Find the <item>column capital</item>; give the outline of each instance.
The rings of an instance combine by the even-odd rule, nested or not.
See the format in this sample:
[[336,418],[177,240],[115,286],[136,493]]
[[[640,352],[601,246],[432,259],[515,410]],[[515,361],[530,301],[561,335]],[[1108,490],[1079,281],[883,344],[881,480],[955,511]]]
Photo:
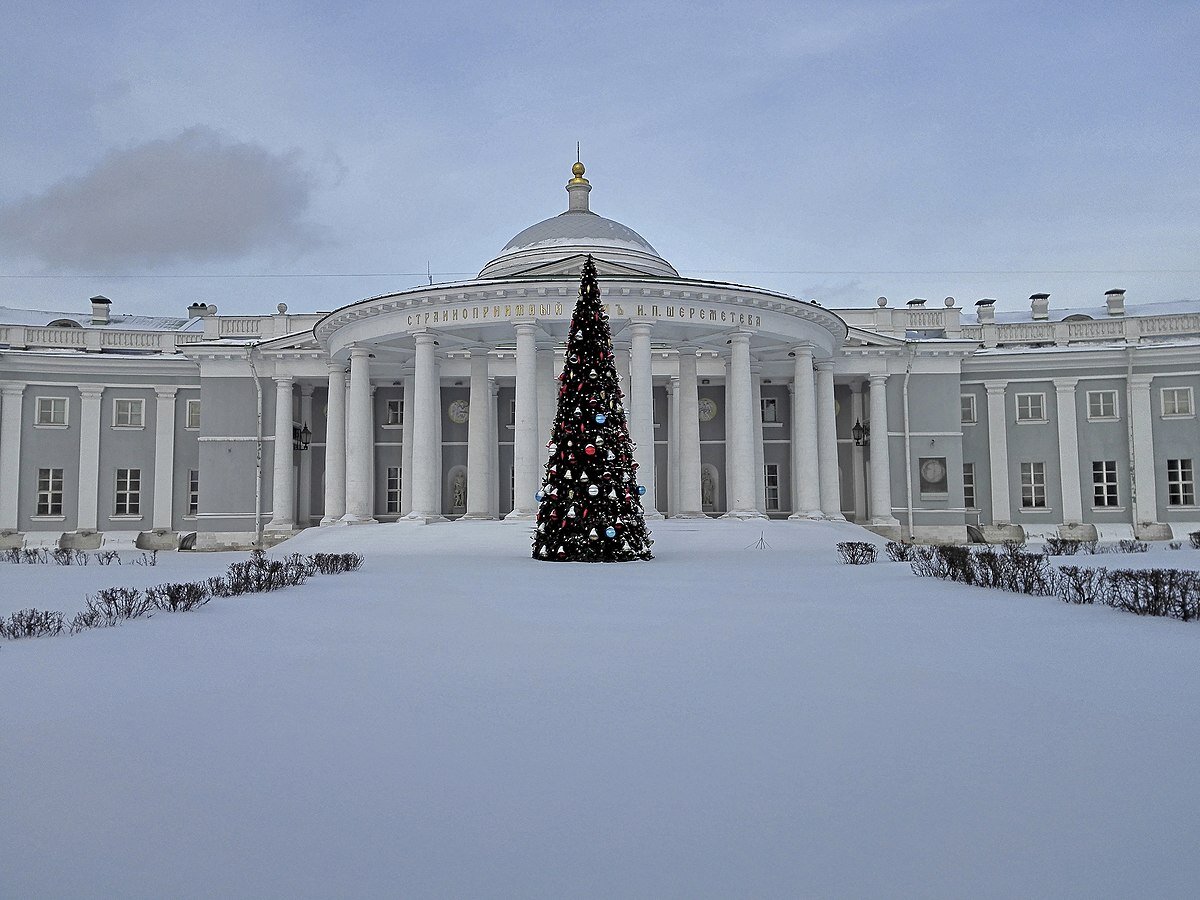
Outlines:
[[160,386],[155,387],[156,398],[160,400],[173,400],[177,394],[178,388],[171,386]]
[[636,319],[631,319],[629,326],[630,335],[641,336],[648,336],[652,330],[652,320]]
[[796,358],[807,357],[812,360],[815,355],[813,345],[806,343],[795,345],[788,355]]
[[832,358],[826,358],[824,359],[814,359],[813,366],[814,370],[822,372],[832,372],[834,365]]
[[729,344],[745,344],[748,346],[752,332],[743,330],[739,330],[731,333]]
[[27,384],[20,382],[5,382],[0,384],[0,395],[10,398],[22,396]]
[[1130,387],[1142,390],[1149,390],[1154,376],[1150,374],[1133,374],[1128,379]]
[[350,354],[351,358],[368,358],[372,355],[367,347],[359,345],[353,345],[350,349]]
[[530,335],[535,334],[539,327],[534,320],[516,320],[513,324],[518,335]]
[[1053,382],[1056,389],[1059,393],[1073,393],[1076,389],[1079,380],[1076,376],[1071,378],[1054,378]]
[[681,344],[676,347],[677,354],[682,355],[695,355],[699,352],[699,348],[697,346],[685,344]]
[[334,360],[330,360],[327,364],[327,373],[331,376],[335,376],[340,374],[344,376],[346,368],[346,363]]
[[272,378],[280,388],[286,387],[291,387],[294,383],[294,376],[289,374],[279,375],[272,376]]
[[91,385],[81,385],[78,389],[82,399],[99,399],[103,395],[105,388]]
[[1005,392],[1008,385],[1008,381],[993,380],[991,381],[985,381],[984,386],[986,391],[989,395],[1002,394]]
[[867,379],[871,385],[882,384],[886,384],[889,375],[885,373],[874,373],[869,375]]
[[300,394],[302,398],[311,398],[316,387],[310,383],[304,383],[300,385]]

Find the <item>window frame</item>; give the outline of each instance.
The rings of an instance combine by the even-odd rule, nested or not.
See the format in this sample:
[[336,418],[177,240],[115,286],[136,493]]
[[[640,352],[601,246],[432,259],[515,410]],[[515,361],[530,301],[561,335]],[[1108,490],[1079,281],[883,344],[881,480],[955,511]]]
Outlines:
[[1168,506],[1179,508],[1194,507],[1196,503],[1195,496],[1195,470],[1193,458],[1166,459],[1167,469]]
[[[978,424],[978,409],[977,398],[974,393],[960,393],[960,425],[974,425]],[[963,416],[966,411],[965,406],[969,406],[970,419]],[[970,402],[964,405],[964,401]]]
[[[112,404],[111,427],[115,429],[128,430],[145,430],[145,398],[119,397],[113,397]],[[121,415],[119,409],[121,404],[129,404],[126,410],[129,421],[120,422]],[[133,414],[136,409],[137,415],[135,423]]]
[[1118,464],[1116,460],[1092,460],[1093,510],[1109,510],[1120,508]]
[[[141,505],[140,501],[142,480],[141,468],[115,468],[114,473],[113,518],[133,519],[142,518]],[[124,473],[125,486],[122,488],[122,473]]]
[[[1099,389],[1086,391],[1087,409],[1087,421],[1118,421],[1120,417],[1120,411],[1118,391],[1114,389]],[[1107,397],[1112,399],[1112,412],[1107,414],[1103,412],[1104,400]],[[1093,412],[1093,398],[1099,400],[1100,412]]]
[[[772,397],[760,397],[760,410],[761,420],[764,425],[774,425],[781,424],[779,417],[778,402],[778,398]],[[769,418],[767,413],[768,409],[772,411]]]
[[1020,467],[1021,509],[1026,510],[1044,511],[1049,509],[1048,505],[1045,461],[1022,461]]
[[[184,430],[195,431],[200,430],[202,409],[200,398],[189,398],[185,400]],[[193,422],[193,410],[195,410],[194,417],[194,425]]]
[[[64,428],[69,427],[69,411],[70,405],[68,396],[40,395],[35,398],[34,411],[34,427],[43,428]],[[47,403],[51,412],[54,408],[53,403],[62,402],[62,421],[43,421],[43,403]]]
[[400,466],[387,466],[385,473],[385,514],[399,514],[401,510],[401,494],[402,486]]
[[187,503],[185,517],[196,517],[198,514],[199,500],[199,483],[200,469],[187,469]]
[[33,518],[42,519],[47,518],[60,519],[64,518],[63,506],[64,486],[64,469],[59,467],[38,468],[35,513]]
[[[1046,396],[1045,392],[1021,392],[1014,395],[1016,410],[1016,424],[1044,424],[1048,421],[1047,417]],[[1027,398],[1037,398],[1039,416],[1035,417],[1031,414],[1034,412],[1032,405],[1028,411],[1031,415],[1023,415],[1022,408],[1022,400]]]
[[779,482],[779,465],[775,463],[765,463],[763,475],[764,481],[764,503],[766,512],[775,511],[780,511]]
[[[1191,418],[1195,416],[1195,406],[1192,386],[1170,386],[1160,388],[1160,412],[1162,418]],[[1167,400],[1168,394],[1172,395],[1175,408],[1172,412],[1167,410]],[[1186,411],[1179,411],[1178,400],[1181,396],[1186,398]]]
[[[401,398],[386,398],[385,402],[384,410],[385,416],[381,427],[394,429],[403,427],[404,419],[404,400],[402,396]],[[396,416],[393,419],[393,410]]]
[[970,510],[978,510],[975,477],[975,462],[963,462],[963,471],[964,508]]

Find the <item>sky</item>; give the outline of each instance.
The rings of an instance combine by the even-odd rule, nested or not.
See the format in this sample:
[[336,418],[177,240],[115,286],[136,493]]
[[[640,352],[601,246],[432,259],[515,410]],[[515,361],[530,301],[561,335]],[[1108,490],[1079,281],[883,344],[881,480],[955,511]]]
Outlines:
[[114,300],[113,313],[182,314],[191,302],[216,303],[221,313],[328,310],[367,297],[424,283],[472,278],[522,228],[566,209],[565,185],[580,142],[595,211],[633,227],[684,275],[756,285],[837,307],[953,296],[963,307],[989,296],[1008,309],[1027,308],[1030,293],[1049,291],[1053,308],[1100,304],[1107,289],[1125,288],[1128,304],[1200,298],[1200,2],[873,2],[411,3],[6,3],[0,54],[0,305],[76,311],[98,292]]

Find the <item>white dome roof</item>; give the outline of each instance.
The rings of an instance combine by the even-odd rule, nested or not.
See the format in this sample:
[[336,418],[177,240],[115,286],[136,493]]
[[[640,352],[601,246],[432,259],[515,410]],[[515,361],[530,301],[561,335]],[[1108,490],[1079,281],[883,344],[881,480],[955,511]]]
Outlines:
[[478,277],[487,278],[511,276],[549,265],[566,258],[582,254],[591,254],[601,263],[606,262],[647,274],[678,278],[678,272],[637,232],[622,223],[598,215],[588,209],[589,182],[583,178],[583,165],[577,162],[573,168],[574,176],[566,187],[570,197],[570,209],[525,228],[506,243],[500,254],[483,268]]

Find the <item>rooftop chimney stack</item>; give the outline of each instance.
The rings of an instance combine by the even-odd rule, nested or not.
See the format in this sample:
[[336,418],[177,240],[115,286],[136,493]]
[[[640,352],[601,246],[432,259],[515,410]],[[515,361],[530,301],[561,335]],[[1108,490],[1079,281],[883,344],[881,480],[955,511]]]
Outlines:
[[1049,319],[1049,294],[1045,293],[1036,293],[1030,296],[1032,316],[1033,320],[1039,320],[1043,321]]
[[977,311],[977,321],[981,324],[993,324],[995,321],[995,306],[996,300],[992,298],[984,298],[975,303]]
[[1124,289],[1112,289],[1105,293],[1107,312],[1108,316],[1124,316],[1125,312],[1124,301],[1124,296],[1126,292]]
[[98,295],[90,298],[91,308],[91,325],[105,325],[110,323],[110,312],[111,302],[108,298]]
[[188,318],[201,318],[211,315],[214,308],[206,304],[198,302],[194,302],[187,307]]
[[910,308],[917,308],[924,307],[926,301],[922,298],[914,298],[914,299],[907,301],[906,305]]

